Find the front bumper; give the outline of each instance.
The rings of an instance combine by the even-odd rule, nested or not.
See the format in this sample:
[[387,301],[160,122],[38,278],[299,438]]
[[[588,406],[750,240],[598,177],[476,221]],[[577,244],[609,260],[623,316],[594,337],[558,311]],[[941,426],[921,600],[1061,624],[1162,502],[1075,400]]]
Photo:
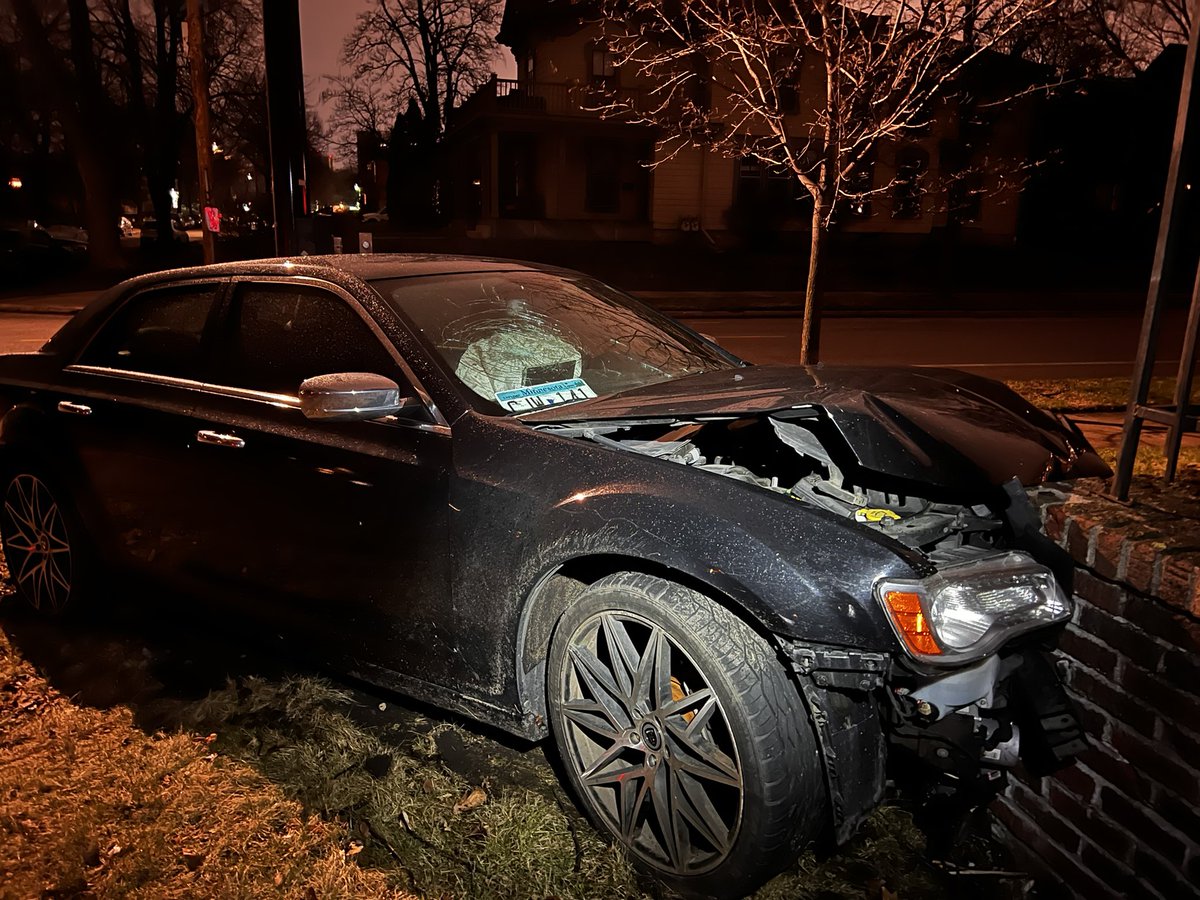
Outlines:
[[882,798],[890,782],[916,800],[936,799],[965,811],[991,800],[1005,784],[1005,771],[1021,762],[1029,773],[1041,776],[1061,767],[1087,748],[1080,722],[1044,649],[1031,642],[1002,651],[963,669],[922,672],[902,658],[794,643],[787,648],[814,726],[823,758],[837,842],[844,841]]

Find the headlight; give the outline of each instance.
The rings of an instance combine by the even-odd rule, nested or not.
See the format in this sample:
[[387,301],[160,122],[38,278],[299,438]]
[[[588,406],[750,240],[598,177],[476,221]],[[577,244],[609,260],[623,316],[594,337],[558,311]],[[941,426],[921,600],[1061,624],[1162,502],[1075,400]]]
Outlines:
[[1050,571],[1022,552],[1013,552],[944,568],[928,578],[917,580],[886,580],[876,583],[876,594],[905,650],[915,659],[932,664],[956,664],[988,654],[1016,635],[1069,618],[1072,604],[1062,592]]

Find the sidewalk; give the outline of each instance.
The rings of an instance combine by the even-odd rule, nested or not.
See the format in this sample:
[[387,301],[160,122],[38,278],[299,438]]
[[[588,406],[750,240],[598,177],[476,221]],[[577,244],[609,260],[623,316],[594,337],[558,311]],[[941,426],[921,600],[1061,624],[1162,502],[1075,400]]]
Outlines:
[[102,292],[98,290],[88,291],[39,294],[33,293],[26,295],[0,299],[0,313],[28,314],[73,315]]

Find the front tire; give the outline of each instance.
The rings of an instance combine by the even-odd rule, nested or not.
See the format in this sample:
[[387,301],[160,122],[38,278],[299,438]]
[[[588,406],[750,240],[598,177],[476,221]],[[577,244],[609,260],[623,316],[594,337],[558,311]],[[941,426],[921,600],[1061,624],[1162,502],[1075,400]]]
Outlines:
[[827,821],[826,797],[815,739],[800,695],[770,644],[734,614],[692,590],[650,575],[624,573],[604,578],[588,588],[561,619],[553,636],[548,668],[548,694],[552,728],[567,774],[590,816],[621,843],[636,863],[678,892],[692,896],[724,897],[745,895],[786,866]]
[[18,471],[5,479],[0,514],[0,533],[12,584],[19,596],[40,615],[57,616],[80,605],[80,596],[85,594],[89,567],[83,540],[82,528],[71,510],[43,476],[30,471]]

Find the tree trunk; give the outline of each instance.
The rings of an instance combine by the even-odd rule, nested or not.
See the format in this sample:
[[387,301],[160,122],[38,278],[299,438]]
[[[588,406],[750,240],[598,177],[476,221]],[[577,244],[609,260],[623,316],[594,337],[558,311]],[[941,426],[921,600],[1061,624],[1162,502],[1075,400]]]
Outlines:
[[119,207],[113,174],[117,168],[117,158],[105,136],[110,123],[103,121],[107,105],[93,65],[90,25],[86,3],[76,0],[70,6],[71,58],[80,69],[72,73],[65,64],[59,48],[52,45],[36,5],[30,0],[20,0],[11,4],[24,46],[35,71],[40,71],[55,102],[57,114],[84,189],[85,221],[89,235],[89,264],[93,269],[112,270],[122,267],[118,229]]
[[822,224],[825,212],[825,204],[814,201],[811,217],[809,264],[805,287],[805,298],[800,353],[800,364],[805,365],[815,365],[819,360],[819,346],[821,311],[821,294],[818,288],[818,278],[821,273],[821,263],[823,259],[825,239]]
[[121,212],[111,173],[112,169],[96,154],[88,150],[72,148],[85,196],[84,212],[86,229],[88,233],[88,247],[89,265],[94,270],[103,272],[121,270],[125,264],[121,253],[118,223]]
[[155,33],[157,94],[150,124],[149,137],[145,149],[145,170],[151,202],[158,225],[157,246],[164,250],[173,248],[173,232],[171,226],[174,212],[170,192],[175,185],[178,153],[176,101],[179,29],[179,20],[174,5],[161,0],[155,4]]

